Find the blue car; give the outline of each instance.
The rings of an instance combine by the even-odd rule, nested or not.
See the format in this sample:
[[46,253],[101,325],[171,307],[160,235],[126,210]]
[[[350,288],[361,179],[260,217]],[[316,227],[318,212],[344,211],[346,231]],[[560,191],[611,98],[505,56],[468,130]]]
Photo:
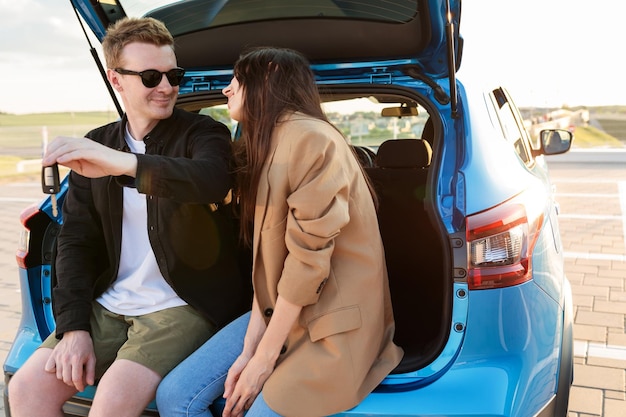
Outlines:
[[[396,343],[404,348],[405,356],[396,369],[357,407],[336,415],[348,417],[382,416],[566,416],[573,374],[572,295],[565,273],[555,198],[544,156],[568,152],[574,136],[566,130],[546,130],[531,138],[507,89],[496,84],[487,88],[457,79],[463,47],[460,0],[189,0],[185,1],[71,0],[81,20],[101,41],[109,24],[124,16],[151,16],[163,21],[174,35],[179,65],[186,69],[177,106],[212,116],[230,126],[236,141],[237,126],[229,118],[221,90],[231,81],[233,64],[244,47],[256,45],[284,46],[302,51],[311,61],[327,115],[348,139],[379,195],[378,222],[385,246],[396,325]],[[22,292],[22,321],[4,366],[5,383],[55,327],[51,289],[55,283],[55,239],[63,218],[53,216],[49,199],[22,216],[25,229],[19,256],[19,276]],[[65,404],[66,415],[86,415],[96,387],[91,387]],[[61,207],[67,187],[64,181],[56,199]],[[145,411],[144,416],[158,416],[154,403]],[[5,410],[10,414],[5,393]]]

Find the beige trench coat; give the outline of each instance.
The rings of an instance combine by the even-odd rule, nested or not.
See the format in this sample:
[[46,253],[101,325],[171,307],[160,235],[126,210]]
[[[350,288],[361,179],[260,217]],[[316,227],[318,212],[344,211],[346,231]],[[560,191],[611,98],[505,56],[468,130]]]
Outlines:
[[253,279],[255,294],[263,316],[269,322],[278,294],[293,303],[304,306],[298,321],[291,330],[274,371],[264,385],[263,396],[273,410],[286,417],[315,417],[324,416],[354,407],[387,376],[401,360],[402,350],[393,343],[394,327],[383,249],[374,206],[360,167],[344,138],[330,124],[296,113],[283,118],[274,131],[271,150],[258,187],[254,224]]

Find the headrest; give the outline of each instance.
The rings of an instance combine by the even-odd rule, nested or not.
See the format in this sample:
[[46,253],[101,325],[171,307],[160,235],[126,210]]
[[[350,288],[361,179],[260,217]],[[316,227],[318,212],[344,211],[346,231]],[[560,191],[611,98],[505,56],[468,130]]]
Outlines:
[[425,140],[432,146],[434,138],[434,125],[432,119],[432,117],[429,117],[425,123],[421,134],[421,139]]
[[425,140],[417,139],[391,139],[384,142],[379,146],[376,159],[376,166],[383,168],[425,168],[430,165],[432,154],[431,146]]

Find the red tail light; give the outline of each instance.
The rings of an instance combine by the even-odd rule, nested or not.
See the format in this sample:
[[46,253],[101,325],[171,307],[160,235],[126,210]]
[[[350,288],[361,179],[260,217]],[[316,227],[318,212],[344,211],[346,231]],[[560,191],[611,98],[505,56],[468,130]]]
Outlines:
[[[530,198],[521,196],[494,208],[466,218],[466,234],[468,246],[468,283],[470,289],[483,289],[507,287],[519,284],[530,280],[532,276],[532,254],[543,220],[543,206],[544,198]],[[524,199],[531,204],[523,204]]]
[[39,207],[35,204],[28,207],[21,212],[20,217],[20,221],[24,228],[21,233],[19,239],[18,247],[16,253],[16,259],[17,263],[20,268],[26,268],[26,259],[28,255],[29,250],[30,234],[30,230],[28,226],[28,221],[39,212]]

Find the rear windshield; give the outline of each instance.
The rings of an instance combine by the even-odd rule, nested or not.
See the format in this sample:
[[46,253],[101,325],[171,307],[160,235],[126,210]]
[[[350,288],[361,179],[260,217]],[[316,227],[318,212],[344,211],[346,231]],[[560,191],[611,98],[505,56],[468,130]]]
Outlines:
[[[386,96],[383,104],[375,97],[369,96],[367,97],[351,98],[340,100],[322,102],[323,109],[329,120],[339,129],[350,144],[359,147],[366,147],[376,151],[381,143],[389,139],[412,139],[419,138],[427,140],[431,145],[433,141],[433,132],[424,130],[430,116],[424,107],[416,103],[412,102],[413,111],[399,117],[399,109],[407,109],[407,102],[398,97],[398,101],[390,100],[390,96]],[[194,102],[181,106],[187,110],[208,115],[228,126],[235,136],[237,131],[237,122],[230,118],[226,104],[213,105]]]

